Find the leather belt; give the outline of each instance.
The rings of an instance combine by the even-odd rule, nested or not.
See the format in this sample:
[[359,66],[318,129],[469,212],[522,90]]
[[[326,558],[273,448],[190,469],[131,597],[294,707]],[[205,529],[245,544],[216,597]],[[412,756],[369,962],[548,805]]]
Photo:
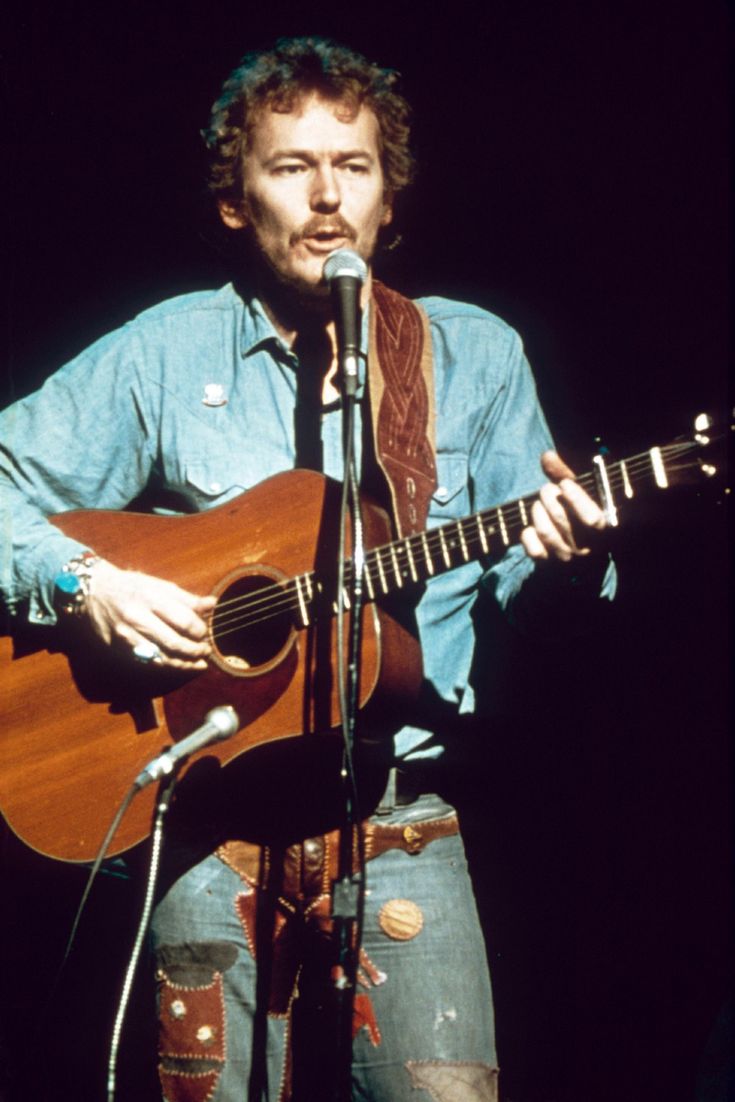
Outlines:
[[408,824],[388,824],[369,822],[363,825],[366,859],[369,860],[379,856],[390,849],[399,848],[412,855],[420,853],[427,845],[439,838],[455,835],[459,832],[458,816],[454,813],[443,818],[416,822]]
[[[282,869],[282,890],[288,896],[317,894],[328,892],[330,883],[337,875],[339,832],[335,830],[325,835],[294,844],[281,851]],[[417,855],[436,839],[455,835],[460,831],[456,812],[442,818],[395,824],[366,821],[362,826],[365,843],[365,860],[372,860],[392,849],[400,849],[411,855]],[[233,840],[219,845],[216,855],[253,887],[262,887],[271,873],[271,862],[276,854],[269,848],[245,841]]]

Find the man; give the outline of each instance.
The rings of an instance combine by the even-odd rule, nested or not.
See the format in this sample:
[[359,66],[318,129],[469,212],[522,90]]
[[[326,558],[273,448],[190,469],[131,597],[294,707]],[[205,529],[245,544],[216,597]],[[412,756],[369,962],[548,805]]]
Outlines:
[[[395,89],[395,75],[330,42],[284,39],[269,51],[247,57],[225,84],[207,132],[211,187],[222,223],[230,231],[235,283],[216,292],[184,296],[162,304],[90,348],[31,397],[5,413],[2,427],[3,531],[11,534],[3,559],[2,590],[11,613],[43,625],[77,612],[120,657],[196,674],[207,671],[217,649],[210,625],[216,597],[188,592],[170,581],[120,568],[47,523],[47,516],[73,508],[122,508],[145,490],[176,492],[191,510],[207,509],[293,466],[313,466],[338,479],[342,476],[342,423],[334,322],[323,270],[327,255],[346,246],[370,262],[411,172],[406,105]],[[375,285],[369,271],[361,301],[378,347],[397,317],[430,335],[431,361],[409,364],[416,375],[402,413],[426,465],[428,528],[539,491],[518,545],[493,561],[469,562],[430,580],[416,610],[424,663],[423,703],[364,769],[368,889],[355,1012],[354,1097],[385,1100],[498,1097],[489,975],[455,814],[436,792],[439,763],[453,726],[445,716],[472,711],[473,612],[480,583],[510,612],[556,607],[582,578],[590,606],[614,584],[603,557],[589,551],[591,531],[604,528],[604,516],[554,453],[518,337],[498,319],[474,307],[431,297],[417,308]],[[236,772],[181,802],[152,931],[158,961],[161,1083],[166,1099],[290,1098],[294,1078],[290,1055],[293,1001],[322,1006],[334,965],[330,901],[339,814],[331,799],[336,775],[314,793],[286,768],[276,791],[256,790]],[[359,385],[361,481],[394,511],[397,528],[424,528],[415,483],[392,476],[406,458],[383,431],[375,380],[397,394],[405,376],[392,377],[371,351]],[[327,1068],[316,1068],[320,1081],[301,1087],[304,1097],[326,1097]],[[71,577],[72,597],[58,595]]]

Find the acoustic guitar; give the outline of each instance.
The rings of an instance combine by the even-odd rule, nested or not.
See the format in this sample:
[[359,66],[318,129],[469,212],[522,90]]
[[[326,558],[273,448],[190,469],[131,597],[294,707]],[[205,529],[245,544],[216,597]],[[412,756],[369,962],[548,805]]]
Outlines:
[[[121,567],[164,577],[191,591],[217,596],[209,628],[214,651],[207,670],[190,675],[142,665],[96,640],[83,622],[70,618],[52,628],[20,625],[0,640],[0,806],[10,826],[25,843],[40,852],[67,861],[91,861],[119,803],[140,770],[167,746],[191,733],[214,705],[231,704],[239,715],[241,729],[232,737],[193,756],[189,764],[209,754],[225,765],[254,747],[284,739],[320,740],[338,727],[335,564],[338,544],[339,484],[311,471],[295,470],[274,476],[233,500],[199,515],[163,516],[98,510],[69,512],[50,518],[57,527]],[[360,672],[361,730],[396,730],[422,681],[419,640],[396,611],[396,598],[449,570],[502,553],[529,522],[533,497],[526,497],[395,541],[385,512],[370,502],[364,502],[365,540],[363,642]],[[602,504],[614,524],[618,502],[632,498],[636,488],[645,482],[663,489],[692,475],[715,475],[705,447],[713,440],[709,419],[700,414],[693,435],[613,463],[596,457],[593,471],[577,480]],[[120,853],[150,833],[155,785],[137,796],[113,839],[110,853]],[[348,590],[353,563],[345,563]]]

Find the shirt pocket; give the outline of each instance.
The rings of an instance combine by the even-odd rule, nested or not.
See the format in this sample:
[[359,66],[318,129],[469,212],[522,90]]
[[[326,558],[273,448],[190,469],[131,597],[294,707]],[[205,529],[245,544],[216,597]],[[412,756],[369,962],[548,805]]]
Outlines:
[[181,474],[183,494],[200,510],[210,508],[240,495],[256,481],[247,471],[239,468],[233,469],[232,456],[223,456],[185,462]]
[[468,475],[469,471],[468,455],[460,453],[436,454],[437,487],[430,501],[428,519],[437,525],[443,522],[464,517],[470,512],[470,499]]

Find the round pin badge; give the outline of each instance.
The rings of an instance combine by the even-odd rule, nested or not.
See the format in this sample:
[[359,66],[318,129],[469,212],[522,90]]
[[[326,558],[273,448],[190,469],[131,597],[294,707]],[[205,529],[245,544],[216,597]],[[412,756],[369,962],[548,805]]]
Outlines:
[[421,908],[415,903],[406,899],[394,899],[386,902],[380,910],[378,919],[381,930],[389,937],[396,940],[406,941],[416,937],[423,927],[424,917]]

